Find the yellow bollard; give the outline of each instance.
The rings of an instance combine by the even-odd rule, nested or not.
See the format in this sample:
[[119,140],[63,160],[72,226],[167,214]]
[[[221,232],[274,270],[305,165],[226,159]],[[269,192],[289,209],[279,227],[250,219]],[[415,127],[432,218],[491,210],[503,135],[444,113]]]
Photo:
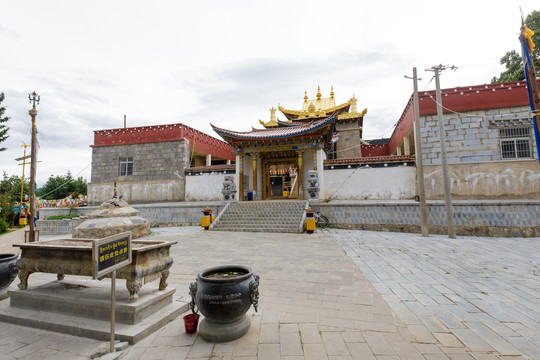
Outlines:
[[201,218],[201,227],[204,227],[206,231],[207,230],[208,230],[211,223],[213,219],[212,214],[212,210],[210,210],[208,206],[207,206],[205,210],[201,211],[203,212],[203,216]]
[[311,208],[310,206],[306,212],[306,232],[309,233],[314,233],[316,226],[316,222],[315,220],[313,210],[312,212]]

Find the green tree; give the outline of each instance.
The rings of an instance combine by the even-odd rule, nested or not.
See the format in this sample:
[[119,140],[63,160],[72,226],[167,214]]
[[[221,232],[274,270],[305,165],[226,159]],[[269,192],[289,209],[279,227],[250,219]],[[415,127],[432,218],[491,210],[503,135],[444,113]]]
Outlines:
[[[6,108],[1,106],[2,103],[5,97],[3,92],[1,93],[0,94],[0,143],[4,142],[9,137],[7,133],[9,129],[4,123],[6,123],[10,118],[6,116],[4,116],[5,109]],[[6,148],[4,147],[0,147],[0,152],[6,150]]]
[[49,200],[61,199],[70,195],[77,196],[80,194],[85,195],[87,194],[87,184],[85,179],[81,177],[74,179],[70,171],[69,170],[65,176],[59,175],[55,176],[51,175],[43,186],[39,189],[38,194],[41,198]]
[[[491,81],[492,83],[501,82],[520,81],[525,79],[525,74],[522,61],[522,55],[515,50],[507,52],[500,60],[500,63],[505,66],[506,70],[504,71],[498,76],[493,77]],[[525,25],[535,33],[532,38],[534,45],[532,57],[535,67],[538,73],[540,70],[540,11],[533,11],[525,18]]]
[[[14,175],[9,176],[4,171],[2,180],[0,182],[0,195],[7,196],[7,202],[15,202],[20,201],[21,191],[21,177]],[[24,183],[23,194],[29,195],[29,182],[27,178]]]
[[[13,205],[16,201],[17,203],[20,199],[21,189],[21,178],[17,176],[8,176],[6,172],[3,173],[2,181],[0,179],[0,223],[3,221],[9,226],[15,225],[16,217],[14,217],[14,213],[10,213],[9,210]],[[24,194],[29,194],[29,182],[25,180],[24,187]]]

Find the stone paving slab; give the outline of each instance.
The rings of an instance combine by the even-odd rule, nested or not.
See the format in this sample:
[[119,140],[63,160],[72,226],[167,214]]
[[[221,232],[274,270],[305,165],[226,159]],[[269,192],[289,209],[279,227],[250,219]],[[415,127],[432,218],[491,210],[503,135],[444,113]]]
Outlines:
[[[195,280],[197,273],[208,267],[233,263],[249,265],[261,276],[259,312],[249,311],[252,321],[250,332],[240,339],[224,344],[210,344],[196,334],[186,334],[181,316],[126,350],[123,359],[386,359],[424,359],[479,360],[540,359],[539,344],[540,325],[539,321],[540,283],[538,275],[540,239],[511,239],[462,237],[452,240],[442,236],[423,238],[419,235],[342,230],[317,231],[314,235],[229,232],[206,232],[197,227],[176,228],[153,228],[151,237],[179,241],[171,250],[175,262],[168,279],[169,285],[175,287],[178,295],[188,299],[188,285]],[[0,359],[88,359],[103,343],[90,339],[59,334],[37,329],[0,323],[0,341]],[[0,252],[12,251],[11,243],[23,240],[20,232],[0,237]],[[33,274],[33,281],[43,283],[54,280],[52,274]]]
[[[376,288],[384,291],[384,297],[396,315],[421,343],[430,343],[430,337],[434,336],[438,344],[445,346],[458,346],[465,343],[473,356],[481,358],[502,358],[506,356],[540,359],[540,274],[537,269],[540,265],[540,238],[510,238],[460,237],[453,239],[440,235],[432,235],[428,237],[412,234],[361,231],[333,230],[328,233],[339,242]],[[486,352],[482,356],[475,352]]]

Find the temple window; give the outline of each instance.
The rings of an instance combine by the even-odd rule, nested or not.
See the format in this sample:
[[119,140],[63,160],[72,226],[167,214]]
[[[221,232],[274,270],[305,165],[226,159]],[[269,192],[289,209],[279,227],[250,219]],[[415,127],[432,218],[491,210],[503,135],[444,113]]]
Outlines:
[[512,128],[503,128],[499,129],[500,145],[501,155],[503,159],[532,158],[531,143],[531,127],[514,127]]
[[119,160],[119,176],[131,176],[133,171],[133,158],[131,157],[120,157]]

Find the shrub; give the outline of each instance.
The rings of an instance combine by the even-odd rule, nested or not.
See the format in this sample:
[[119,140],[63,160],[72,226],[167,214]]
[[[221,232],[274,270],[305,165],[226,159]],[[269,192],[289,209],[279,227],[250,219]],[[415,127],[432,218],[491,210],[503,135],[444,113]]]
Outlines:
[[0,234],[6,233],[9,228],[9,224],[4,219],[0,219]]

